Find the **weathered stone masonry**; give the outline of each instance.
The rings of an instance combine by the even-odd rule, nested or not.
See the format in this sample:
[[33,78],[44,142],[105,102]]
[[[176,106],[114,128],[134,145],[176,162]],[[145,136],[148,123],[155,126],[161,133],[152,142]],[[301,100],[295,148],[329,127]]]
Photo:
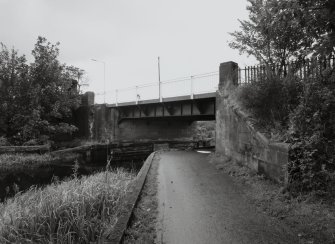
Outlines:
[[285,181],[286,172],[285,168],[288,162],[288,154],[289,146],[285,143],[275,143],[270,141],[262,134],[254,128],[249,118],[236,103],[232,97],[234,91],[237,87],[238,83],[238,65],[234,61],[220,64],[220,77],[219,90],[217,91],[216,106],[216,152],[227,156],[246,165],[257,172],[265,174],[266,176],[279,182]]

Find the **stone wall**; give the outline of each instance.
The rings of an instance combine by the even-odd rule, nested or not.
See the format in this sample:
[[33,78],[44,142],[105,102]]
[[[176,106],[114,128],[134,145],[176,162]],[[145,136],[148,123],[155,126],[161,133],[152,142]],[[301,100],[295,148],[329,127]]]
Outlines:
[[285,168],[288,162],[288,144],[284,143],[277,143],[269,141],[265,136],[253,127],[250,117],[238,106],[233,97],[234,91],[237,86],[237,78],[238,67],[236,63],[228,62],[220,65],[220,80],[219,89],[217,93],[216,110],[216,152],[227,156],[239,162],[244,164],[257,172],[261,173],[278,182],[283,182],[286,178]]
[[92,133],[91,134],[91,129],[93,121],[93,117],[94,93],[92,92],[86,92],[86,93],[82,95],[82,97],[81,106],[75,111],[73,115],[74,119],[74,123],[78,129],[75,134],[74,136],[77,138],[91,139],[90,137]]

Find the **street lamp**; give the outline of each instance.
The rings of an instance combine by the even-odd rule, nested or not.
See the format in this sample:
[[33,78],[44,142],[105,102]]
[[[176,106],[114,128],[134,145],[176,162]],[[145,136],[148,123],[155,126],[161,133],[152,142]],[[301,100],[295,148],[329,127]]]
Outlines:
[[159,88],[159,101],[162,102],[161,86],[160,73],[160,57],[158,57],[158,74]]
[[94,59],[91,59],[91,60],[96,62],[103,63],[104,67],[103,65],[104,68],[104,103],[106,103],[105,100],[106,91],[106,87],[105,86],[106,86],[105,75],[105,62],[103,61],[98,60]]

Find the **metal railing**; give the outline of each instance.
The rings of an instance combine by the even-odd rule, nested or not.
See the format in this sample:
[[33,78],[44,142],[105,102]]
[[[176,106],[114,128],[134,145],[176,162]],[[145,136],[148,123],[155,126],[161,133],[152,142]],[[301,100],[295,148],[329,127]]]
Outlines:
[[[166,80],[161,82],[161,97],[159,97],[159,82],[152,83],[148,83],[130,87],[126,88],[118,89],[114,91],[106,91],[106,98],[108,102],[116,104],[130,102],[137,102],[145,100],[152,100],[157,99],[161,101],[162,99],[166,98],[182,96],[190,96],[190,99],[193,99],[195,95],[213,92],[217,90],[219,82],[219,72],[212,72],[189,76],[177,78],[177,79]],[[103,93],[96,93],[97,96],[105,94]]]
[[256,82],[261,80],[270,74],[275,75],[280,77],[284,77],[288,75],[294,75],[301,79],[312,78],[316,78],[324,72],[327,69],[335,67],[335,56],[324,58],[318,58],[308,59],[297,61],[291,61],[281,65],[277,64],[269,65],[264,65],[248,66],[242,69],[238,69],[238,81],[239,85],[242,85],[251,83]]

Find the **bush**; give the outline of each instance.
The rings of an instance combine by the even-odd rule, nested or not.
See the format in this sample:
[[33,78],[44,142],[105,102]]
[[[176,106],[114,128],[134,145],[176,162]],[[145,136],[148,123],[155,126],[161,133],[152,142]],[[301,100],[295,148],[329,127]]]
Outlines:
[[299,104],[291,114],[290,118],[291,124],[289,132],[290,134],[290,141],[292,145],[290,156],[290,163],[288,168],[289,172],[289,177],[291,188],[298,191],[315,191],[321,194],[328,194],[333,184],[335,184],[334,178],[335,166],[335,72],[331,70],[327,70],[317,79],[309,79],[304,82],[304,91],[301,97]]
[[10,144],[7,139],[6,137],[0,136],[0,146],[9,146]]
[[300,95],[302,90],[302,85],[298,78],[292,75],[281,79],[279,76],[268,74],[270,75],[262,77],[259,81],[242,86],[238,90],[237,96],[243,107],[247,109],[257,120],[257,125],[262,129],[264,129],[269,132],[274,129],[281,131],[288,129],[290,113],[295,109],[298,104]]
[[243,86],[238,91],[238,97],[243,107],[249,110],[256,119],[256,125],[267,132],[280,132],[282,139],[285,135],[285,141],[291,144],[288,167],[289,189],[293,192],[301,193],[313,192],[319,195],[325,195],[334,194],[335,178],[335,73],[334,69],[324,70],[322,74],[318,74],[311,78],[307,78],[302,81],[292,75],[283,78],[276,76],[271,76],[263,77],[257,82]]

